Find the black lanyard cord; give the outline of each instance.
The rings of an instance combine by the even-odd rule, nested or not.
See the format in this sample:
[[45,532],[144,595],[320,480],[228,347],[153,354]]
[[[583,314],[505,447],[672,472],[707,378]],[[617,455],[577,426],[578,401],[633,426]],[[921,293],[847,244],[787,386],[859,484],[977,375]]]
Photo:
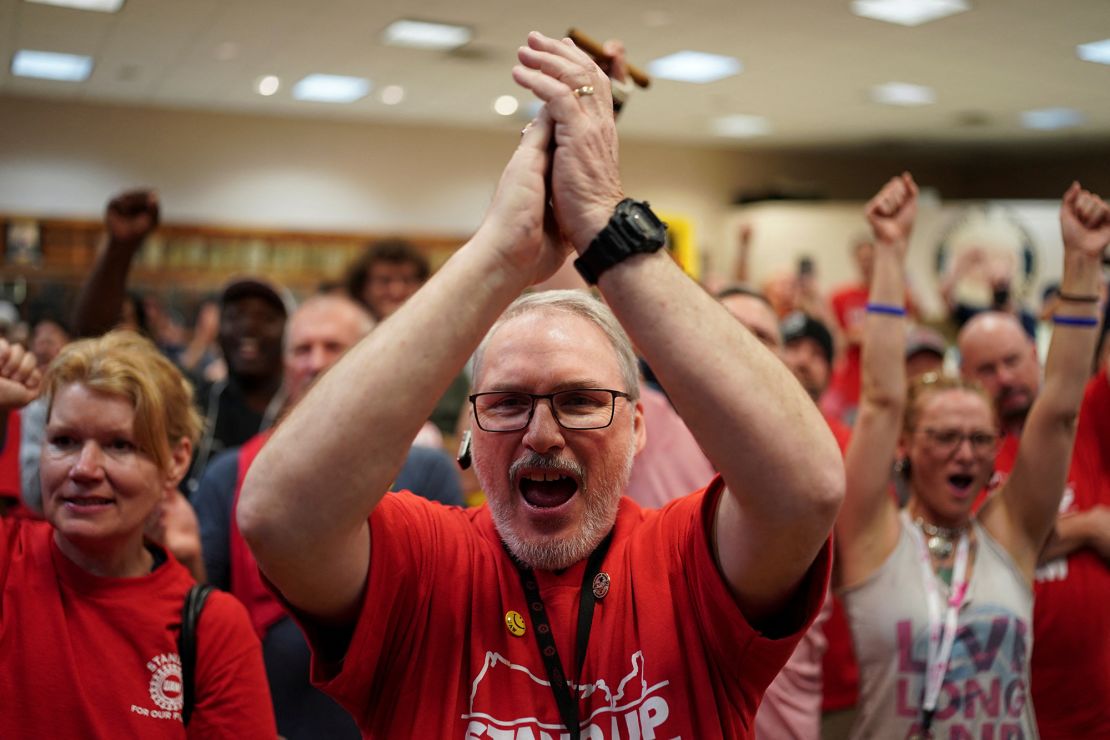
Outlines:
[[[548,678],[562,721],[572,740],[580,740],[579,708],[577,698],[573,696],[567,679],[563,672],[552,629],[534,572],[517,561],[510,551],[510,557],[517,569],[528,602],[536,639],[544,663]],[[592,585],[613,538],[611,531],[588,558],[580,593],[576,639],[576,656],[574,684],[580,679],[589,639],[596,600]]]

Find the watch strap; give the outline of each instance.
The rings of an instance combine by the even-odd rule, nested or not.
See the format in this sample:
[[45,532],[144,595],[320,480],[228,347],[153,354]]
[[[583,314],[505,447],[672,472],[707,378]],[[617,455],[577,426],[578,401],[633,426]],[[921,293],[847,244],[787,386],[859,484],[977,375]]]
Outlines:
[[588,284],[595,285],[602,274],[607,270],[634,255],[654,252],[663,247],[665,242],[664,238],[655,239],[645,238],[643,233],[625,222],[635,213],[644,213],[663,229],[666,228],[651,211],[648,203],[627,198],[619,203],[608,223],[591,242],[587,249],[574,261],[574,266]]

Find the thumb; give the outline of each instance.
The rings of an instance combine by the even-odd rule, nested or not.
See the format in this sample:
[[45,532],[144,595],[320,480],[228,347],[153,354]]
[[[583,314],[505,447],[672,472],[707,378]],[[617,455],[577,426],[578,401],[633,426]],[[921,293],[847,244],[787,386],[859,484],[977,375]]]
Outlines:
[[520,148],[536,149],[546,152],[552,137],[553,121],[546,105],[544,105],[535,119],[529,122],[523,130],[520,144]]

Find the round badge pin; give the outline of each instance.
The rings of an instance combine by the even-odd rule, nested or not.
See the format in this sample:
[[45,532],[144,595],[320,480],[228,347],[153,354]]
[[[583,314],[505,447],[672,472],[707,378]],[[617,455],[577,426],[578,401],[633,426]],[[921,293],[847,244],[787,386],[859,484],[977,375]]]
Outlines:
[[526,625],[523,617],[518,611],[510,610],[505,615],[504,619],[507,630],[513,635],[517,637],[523,636],[526,631]]
[[592,585],[592,590],[593,594],[596,599],[602,599],[608,594],[611,582],[609,574],[605,572],[600,572],[594,577]]

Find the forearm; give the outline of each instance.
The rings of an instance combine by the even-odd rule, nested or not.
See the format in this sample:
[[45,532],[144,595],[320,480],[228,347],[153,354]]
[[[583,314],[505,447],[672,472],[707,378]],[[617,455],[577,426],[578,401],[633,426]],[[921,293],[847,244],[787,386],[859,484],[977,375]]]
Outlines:
[[[1038,399],[1039,414],[1059,424],[1072,426],[1077,416],[1098,335],[1098,327],[1057,324],[1054,329],[1046,362],[1044,386]],[[1066,295],[1095,296],[1099,295],[1101,266],[1096,258],[1078,254],[1069,254],[1065,259],[1064,271],[1061,283],[1061,292]],[[1059,301],[1055,311],[1056,316],[1083,320],[1098,319],[1100,315],[1099,304],[1068,301]]]
[[1061,297],[1054,312],[1055,325],[1047,358],[1044,384],[1031,409],[1023,429],[1018,454],[1011,473],[1000,496],[1006,514],[1017,523],[1020,536],[1012,546],[1015,558],[1030,574],[1057,519],[1058,505],[1065,485],[1070,457],[1076,434],[1078,413],[1098,332],[1098,296],[1101,268],[1101,255],[1110,239],[1110,210],[1102,200],[1073,183],[1064,196],[1060,214],[1064,248],[1064,258]]
[[688,279],[665,252],[627,260],[603,275],[599,283],[604,296],[668,392],[674,405],[745,511],[772,526],[790,520],[800,527],[811,522],[814,531],[828,531],[842,485],[840,457],[835,442],[816,407],[781,361],[770,352],[701,288]]
[[739,249],[734,274],[735,280],[740,283],[748,283],[750,280],[750,244],[742,243]]
[[905,310],[905,288],[902,262],[889,248],[876,251],[874,272],[869,294],[869,303],[880,307],[880,311],[867,311],[864,324],[861,353],[861,402],[886,409],[889,414],[900,416],[905,399],[907,382],[904,364],[904,351],[906,331],[905,319],[895,314],[880,312],[882,307],[887,307],[894,311]]
[[181,366],[188,371],[192,371],[196,369],[208,348],[208,342],[194,340],[190,341],[181,355],[179,361]]
[[95,336],[111,330],[119,320],[126,291],[127,276],[139,245],[127,245],[105,241],[99,249],[91,271],[81,286],[73,315],[73,328],[76,336]]
[[[866,543],[882,542],[875,538],[889,521],[893,506],[887,492],[890,469],[895,456],[905,402],[907,384],[903,357],[905,342],[905,319],[899,316],[868,311],[864,321],[861,361],[861,397],[857,420],[845,458],[846,476],[846,493],[844,505],[837,523],[837,530],[845,557],[854,561],[856,554],[869,561],[861,548]],[[869,302],[895,307],[903,306],[904,292],[901,263],[886,249],[877,254]]]
[[1090,546],[1091,538],[1088,525],[1090,517],[1087,511],[1058,517],[1053,531],[1041,552],[1038,564],[1044,564],[1053,560],[1066,557],[1078,550]]
[[[279,556],[321,546],[359,530],[398,472],[412,439],[497,316],[527,283],[510,277],[503,266],[490,259],[479,241],[486,238],[480,234],[465,246],[417,293],[330,369],[278,428],[260,454],[244,484],[239,503],[239,521],[263,565],[269,551]],[[320,496],[321,470],[328,475],[328,495]]]

